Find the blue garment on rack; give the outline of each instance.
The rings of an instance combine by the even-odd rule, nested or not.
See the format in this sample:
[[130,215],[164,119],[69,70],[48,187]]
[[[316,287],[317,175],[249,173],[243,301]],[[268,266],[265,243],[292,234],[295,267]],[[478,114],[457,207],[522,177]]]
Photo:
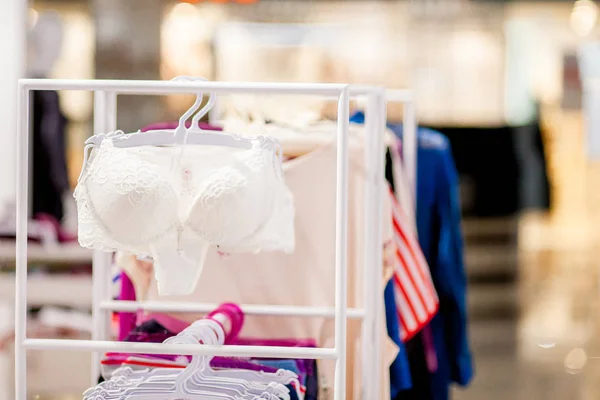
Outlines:
[[[392,363],[389,368],[390,378],[390,398],[393,400],[403,391],[411,388],[412,384],[411,373],[407,350],[400,337],[400,324],[398,316],[398,310],[395,297],[393,280],[390,280],[386,285],[384,292],[384,300],[386,320],[386,325],[388,337],[398,346],[399,350],[397,357]],[[394,188],[393,170],[389,164],[392,160],[389,151],[386,155],[386,178],[391,187]],[[350,122],[363,123],[363,121],[356,121],[352,120]]]
[[318,385],[318,378],[317,365],[315,360],[276,359],[256,359],[252,361],[257,364],[271,367],[277,369],[283,369],[291,371],[297,374],[300,382],[305,388],[304,400],[317,400],[319,388]]
[[[466,294],[467,282],[463,254],[463,244],[458,186],[458,176],[447,138],[438,132],[425,128],[419,128],[417,132],[417,226],[420,245],[430,267],[432,278],[440,300],[440,310],[430,323],[432,329],[438,363],[438,370],[430,376],[430,391],[434,400],[445,400],[449,398],[449,386],[452,381],[464,386],[469,384],[473,376],[472,358],[468,343]],[[398,137],[402,138],[402,124],[389,126]],[[351,122],[364,123],[364,114],[358,113],[351,118]]]
[[396,358],[390,366],[390,389],[391,399],[395,399],[401,391],[411,388],[412,383],[409,364],[406,349],[404,344],[400,338],[400,328],[395,297],[393,280],[390,280],[387,284],[384,291],[384,295],[386,319],[387,332],[389,336],[399,348],[399,352]]
[[292,385],[286,385],[287,389],[289,390],[290,400],[299,400],[298,393],[297,395],[296,391]]
[[[449,398],[449,386],[452,381],[464,386],[469,383],[473,375],[472,360],[468,342],[466,293],[467,285],[463,254],[463,244],[458,186],[458,177],[448,140],[438,132],[420,127],[417,134],[418,143],[417,158],[417,226],[420,245],[431,269],[433,281],[440,299],[440,311],[430,323],[432,329],[438,362],[438,369],[431,377],[430,389],[434,400],[445,400]],[[402,125],[390,127],[398,136],[402,137]]]

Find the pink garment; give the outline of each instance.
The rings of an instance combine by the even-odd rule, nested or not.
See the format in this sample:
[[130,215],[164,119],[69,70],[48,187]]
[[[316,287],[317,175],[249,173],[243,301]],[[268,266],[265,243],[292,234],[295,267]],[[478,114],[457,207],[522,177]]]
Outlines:
[[[227,337],[228,342],[238,345],[272,346],[291,347],[317,347],[317,343],[315,339],[309,339],[287,338],[277,339],[238,337],[237,336],[241,330],[245,318],[240,308],[236,305],[232,303],[226,303],[208,315],[210,316],[223,311],[221,307],[225,306],[230,307],[242,318],[235,323]],[[187,321],[162,313],[152,313],[143,317],[142,323],[151,320],[155,321],[162,325],[166,329],[174,334],[178,334],[190,325]]]
[[72,242],[77,240],[77,236],[70,233],[66,231],[55,217],[49,214],[45,213],[39,213],[34,217],[36,222],[49,224],[53,228],[56,233],[59,242],[63,243],[66,242]]
[[423,328],[421,337],[422,339],[425,354],[425,358],[429,372],[433,374],[437,371],[438,367],[438,360],[436,351],[434,341],[432,330],[430,325],[427,325]]
[[[239,306],[233,303],[223,303],[205,317],[217,321],[223,328],[226,334],[225,344],[235,343],[242,328],[245,320],[245,316]],[[177,334],[181,332],[191,324],[186,321],[164,313],[151,313],[143,317],[142,323],[149,320],[153,320],[157,322],[170,332]]]
[[[119,330],[118,335],[119,341],[123,341],[136,326],[136,313],[126,312],[118,312],[119,324]],[[119,297],[119,300],[124,301],[136,301],[136,296],[134,286],[129,276],[123,271],[121,273],[121,285]]]
[[145,315],[141,319],[140,324],[149,320],[154,320],[171,332],[178,334],[190,325],[190,323],[167,314],[161,313],[150,313]]
[[316,340],[312,339],[268,339],[260,338],[238,337],[235,343],[238,345],[257,346],[264,346],[287,347],[317,347]]

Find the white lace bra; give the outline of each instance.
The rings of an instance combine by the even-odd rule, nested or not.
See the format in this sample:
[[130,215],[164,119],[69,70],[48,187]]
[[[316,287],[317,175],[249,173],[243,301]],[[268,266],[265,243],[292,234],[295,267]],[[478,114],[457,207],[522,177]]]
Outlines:
[[109,251],[120,250],[153,258],[156,279],[161,294],[189,294],[194,290],[210,245],[215,245],[222,251],[231,253],[269,251],[294,252],[294,210],[292,193],[284,183],[280,160],[264,139],[255,139],[251,149],[194,145],[167,147],[142,146],[138,147],[115,147],[111,137],[101,137],[84,168],[75,192],[78,207],[79,231],[79,243],[85,247]]

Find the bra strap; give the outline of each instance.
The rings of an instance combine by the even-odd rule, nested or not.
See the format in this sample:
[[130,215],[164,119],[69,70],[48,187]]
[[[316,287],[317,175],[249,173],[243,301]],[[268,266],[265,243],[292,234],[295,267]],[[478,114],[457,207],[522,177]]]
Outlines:
[[265,136],[256,136],[254,139],[255,141],[261,148],[269,150],[273,152],[273,164],[276,174],[279,179],[283,179],[283,172],[282,168],[283,160],[283,150],[281,145],[278,140],[271,137]]
[[100,146],[104,139],[112,139],[120,137],[125,135],[124,131],[118,130],[117,131],[108,133],[100,133],[92,136],[85,141],[84,154],[83,163],[80,174],[78,178],[78,183],[83,176],[84,172],[87,168],[87,165],[89,160],[89,156],[91,152],[95,147]]

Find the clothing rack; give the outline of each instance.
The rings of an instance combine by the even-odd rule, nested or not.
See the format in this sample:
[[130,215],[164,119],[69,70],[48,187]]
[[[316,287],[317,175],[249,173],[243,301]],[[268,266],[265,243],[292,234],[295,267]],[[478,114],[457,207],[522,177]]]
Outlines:
[[[17,174],[17,203],[15,349],[15,400],[26,400],[27,384],[26,354],[28,350],[43,350],[52,349],[88,351],[95,352],[92,363],[92,380],[99,375],[99,362],[102,352],[119,352],[224,356],[250,356],[280,358],[335,359],[334,400],[346,399],[346,324],[348,318],[362,319],[363,361],[363,399],[377,399],[380,372],[377,351],[371,351],[379,342],[382,314],[378,311],[383,301],[380,295],[382,277],[372,266],[382,266],[381,225],[384,173],[383,135],[386,118],[385,90],[377,87],[340,84],[312,84],[155,81],[20,79],[18,87]],[[134,343],[110,341],[110,312],[139,310],[158,311],[189,311],[206,312],[215,307],[210,304],[163,302],[128,302],[111,300],[110,271],[111,254],[95,251],[93,257],[93,282],[92,303],[93,329],[92,340],[29,339],[26,335],[27,307],[27,244],[28,184],[29,167],[30,95],[31,90],[85,90],[94,92],[94,133],[116,131],[117,95],[161,95],[179,93],[213,92],[219,94],[231,93],[282,94],[332,96],[338,97],[337,140],[335,303],[335,307],[306,307],[259,305],[242,305],[242,310],[248,315],[319,317],[334,318],[335,340],[333,348],[298,348],[225,345],[221,346],[150,343]],[[371,169],[367,174],[366,191],[364,281],[365,295],[363,308],[350,310],[347,306],[348,162],[349,99],[354,96],[367,96],[365,148],[366,165]]]
[[403,107],[403,138],[402,142],[403,164],[412,193],[413,201],[413,205],[416,205],[417,163],[417,150],[418,146],[417,139],[417,129],[416,110],[413,91],[404,89],[392,89],[386,91],[386,99],[388,103],[402,103]]

